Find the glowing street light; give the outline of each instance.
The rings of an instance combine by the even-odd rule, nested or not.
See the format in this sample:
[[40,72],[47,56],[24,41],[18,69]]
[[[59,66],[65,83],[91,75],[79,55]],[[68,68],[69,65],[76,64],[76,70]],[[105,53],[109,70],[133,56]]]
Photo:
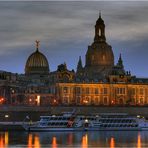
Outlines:
[[40,106],[40,96],[38,95],[36,100],[37,102],[37,106]]

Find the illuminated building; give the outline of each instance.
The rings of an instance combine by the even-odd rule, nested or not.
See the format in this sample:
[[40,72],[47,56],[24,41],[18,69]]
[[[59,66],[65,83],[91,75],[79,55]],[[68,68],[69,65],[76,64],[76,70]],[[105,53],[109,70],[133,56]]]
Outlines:
[[49,66],[48,61],[45,55],[39,51],[39,41],[36,41],[36,51],[34,52],[28,57],[25,68],[25,74],[15,74],[8,72],[0,71],[0,104],[14,104],[37,105],[37,106],[44,105],[56,105],[60,104],[69,105],[69,104],[74,105],[148,105],[148,78],[137,78],[136,76],[132,76],[130,71],[126,71],[124,68],[123,62],[121,54],[120,55],[117,64],[115,64],[114,59],[114,54],[111,46],[106,42],[105,29],[105,24],[100,14],[95,26],[95,34],[93,43],[89,46],[86,55],[85,63],[84,67],[82,63],[81,56],[79,59],[76,72],[73,70],[68,70],[66,63],[59,65],[56,71],[52,72],[49,71]]

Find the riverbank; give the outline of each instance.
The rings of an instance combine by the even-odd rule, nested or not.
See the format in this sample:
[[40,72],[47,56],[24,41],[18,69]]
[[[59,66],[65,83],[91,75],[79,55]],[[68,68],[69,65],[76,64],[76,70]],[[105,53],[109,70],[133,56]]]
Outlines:
[[57,106],[43,107],[29,106],[31,107],[25,106],[0,106],[0,122],[17,121],[23,121],[27,115],[28,116],[29,116],[31,121],[36,121],[40,119],[40,116],[48,115],[53,114],[61,114],[62,112],[75,110],[77,114],[82,114],[87,115],[93,113],[127,113],[131,115],[141,115],[146,117],[147,119],[148,117],[148,107],[116,107],[98,106]]

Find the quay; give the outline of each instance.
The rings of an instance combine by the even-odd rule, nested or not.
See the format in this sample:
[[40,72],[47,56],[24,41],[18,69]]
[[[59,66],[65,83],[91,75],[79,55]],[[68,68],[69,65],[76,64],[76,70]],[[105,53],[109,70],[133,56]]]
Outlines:
[[11,121],[20,122],[24,120],[26,116],[29,116],[32,121],[36,121],[39,120],[40,116],[55,114],[60,114],[63,112],[72,111],[74,108],[77,114],[83,114],[85,115],[93,113],[126,113],[130,115],[140,115],[145,117],[148,118],[148,107],[146,106],[137,106],[139,107],[133,106],[134,107],[128,106],[121,106],[123,107],[117,106],[78,106],[50,106],[46,107],[40,106],[0,106],[0,122],[6,122]]
[[0,106],[0,130],[23,130],[21,125],[26,117],[27,115],[29,118],[30,122],[34,122],[39,120],[41,115],[42,116],[54,114],[60,114],[63,112],[72,111],[74,108],[77,114],[81,114],[88,115],[94,113],[126,113],[133,116],[138,115],[144,116],[147,120],[148,118],[148,107],[139,107],[133,106],[135,107],[127,106],[122,107],[116,106],[112,107],[104,106],[51,106],[47,107],[27,106]]
[[16,132],[16,130],[19,131],[23,131],[24,130],[22,126],[23,122],[13,122],[15,121],[11,122],[10,121],[8,122],[0,122],[0,131],[5,131],[10,130],[8,131],[12,130],[11,131],[15,130]]

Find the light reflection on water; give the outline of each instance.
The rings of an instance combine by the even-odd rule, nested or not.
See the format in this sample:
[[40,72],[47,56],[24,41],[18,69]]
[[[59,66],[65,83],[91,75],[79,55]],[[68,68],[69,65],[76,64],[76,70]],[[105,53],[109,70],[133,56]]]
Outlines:
[[111,137],[110,144],[110,148],[115,148],[115,141],[113,137]]
[[82,138],[82,148],[87,148],[88,146],[88,134],[86,133]]
[[52,137],[52,148],[57,148],[57,141],[56,137]]
[[0,132],[0,148],[8,148],[12,146],[14,147],[16,146],[21,147],[21,146],[29,148],[40,148],[45,146],[55,148],[68,146],[69,147],[79,147],[83,148],[94,147],[108,147],[112,148],[119,147],[138,147],[136,148],[148,147],[148,141],[147,143],[148,136],[148,132],[146,131],[140,131],[142,132],[134,131],[108,131],[88,132],[39,132],[34,132],[30,133],[26,132],[16,132],[12,131],[14,132]]

